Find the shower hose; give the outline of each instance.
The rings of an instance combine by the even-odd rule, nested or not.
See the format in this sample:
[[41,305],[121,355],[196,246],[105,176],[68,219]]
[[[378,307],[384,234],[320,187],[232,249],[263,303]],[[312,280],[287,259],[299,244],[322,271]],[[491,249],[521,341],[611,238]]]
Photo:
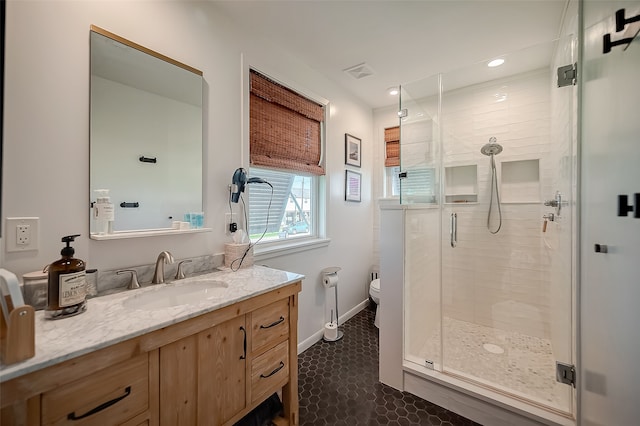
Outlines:
[[[491,170],[492,174],[491,181],[491,192],[490,203],[487,218],[487,228],[492,234],[496,234],[500,231],[502,224],[502,217],[500,201],[499,193],[498,188],[497,175],[495,162],[493,153],[491,156]],[[493,207],[494,197],[494,191],[495,189],[497,209],[499,216],[499,222],[498,227],[495,231],[491,229],[490,220]]]

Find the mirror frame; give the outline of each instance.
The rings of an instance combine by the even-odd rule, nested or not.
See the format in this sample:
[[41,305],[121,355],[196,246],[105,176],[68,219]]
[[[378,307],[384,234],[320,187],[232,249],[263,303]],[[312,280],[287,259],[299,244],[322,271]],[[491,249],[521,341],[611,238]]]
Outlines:
[[[152,236],[211,232],[211,228],[201,227],[203,228],[186,229],[162,228],[114,231],[113,233],[100,235],[89,231],[90,239],[97,240],[105,240],[146,237]],[[97,26],[92,24],[90,27],[90,33],[94,32],[115,41],[185,70],[190,72],[198,76],[203,77],[202,71],[138,44]],[[203,167],[201,179],[203,184],[201,197],[202,207],[204,211],[204,155],[202,156]],[[202,136],[202,142],[201,146],[202,154],[204,154],[204,139]],[[90,187],[89,199],[92,200],[91,191]]]

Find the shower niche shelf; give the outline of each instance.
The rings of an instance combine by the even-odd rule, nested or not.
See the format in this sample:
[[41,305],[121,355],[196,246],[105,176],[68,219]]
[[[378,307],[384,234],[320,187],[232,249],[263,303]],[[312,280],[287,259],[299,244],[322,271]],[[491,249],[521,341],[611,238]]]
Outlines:
[[532,160],[505,161],[501,163],[501,196],[502,202],[516,204],[537,203],[541,202],[540,170],[539,159],[530,159]]
[[445,204],[461,204],[478,203],[477,165],[465,165],[445,167]]

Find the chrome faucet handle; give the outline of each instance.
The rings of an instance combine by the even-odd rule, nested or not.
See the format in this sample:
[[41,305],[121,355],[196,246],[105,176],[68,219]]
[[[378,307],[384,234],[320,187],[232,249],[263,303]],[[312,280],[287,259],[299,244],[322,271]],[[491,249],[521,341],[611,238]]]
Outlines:
[[140,288],[140,285],[137,278],[137,272],[134,270],[128,269],[126,270],[120,270],[115,273],[118,275],[120,275],[124,273],[131,273],[131,279],[129,284],[126,289],[136,289]]
[[158,256],[156,261],[154,275],[152,279],[152,284],[164,283],[164,263],[169,264],[174,262],[174,259],[171,253],[167,251],[162,251]]
[[187,259],[187,260],[180,261],[178,264],[177,271],[174,279],[178,280],[179,279],[184,279],[185,277],[185,275],[182,266],[185,263],[189,263],[193,261],[191,259]]

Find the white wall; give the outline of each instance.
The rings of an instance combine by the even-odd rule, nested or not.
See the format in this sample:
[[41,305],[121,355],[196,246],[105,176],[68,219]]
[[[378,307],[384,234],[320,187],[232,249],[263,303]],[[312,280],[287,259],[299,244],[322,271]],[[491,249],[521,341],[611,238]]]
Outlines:
[[[640,153],[638,112],[640,108],[640,82],[637,75],[640,65],[640,41],[637,37],[625,51],[623,46],[615,46],[610,53],[603,54],[602,43],[604,34],[611,34],[612,41],[627,37],[624,33],[628,31],[633,35],[638,29],[637,22],[634,31],[627,25],[625,31],[616,32],[615,12],[624,7],[626,19],[640,14],[640,1],[583,1],[582,69],[581,165],[580,192],[581,196],[580,307],[580,357],[578,383],[580,394],[579,424],[586,426],[625,425],[637,424],[640,417],[640,369],[637,364],[640,357],[640,310],[637,305],[640,300],[640,219],[633,218],[633,212],[624,218],[617,215],[617,196],[626,194],[633,206],[633,194],[640,193]],[[609,252],[605,254],[595,252],[594,244],[608,244]],[[635,203],[635,214],[640,207]]]
[[[304,64],[217,12],[215,6],[206,2],[76,1],[38,1],[16,0],[7,3],[4,124],[3,209],[4,217],[23,216],[40,216],[40,246],[38,251],[8,254],[2,245],[3,267],[19,275],[41,268],[59,257],[61,236],[76,233],[82,234],[75,244],[77,257],[84,259],[90,267],[106,270],[153,263],[160,250],[170,250],[177,259],[223,252],[225,237],[222,225],[227,208],[227,185],[235,168],[247,164],[248,152],[243,120],[243,59],[276,74],[283,82],[327,99],[332,106],[327,126],[327,236],[332,239],[328,247],[270,259],[262,263],[307,275],[300,299],[299,339],[303,341],[321,329],[324,321],[319,276],[321,268],[340,265],[340,312],[346,312],[366,299],[366,284],[372,260],[373,205],[372,200],[372,112],[367,106]],[[204,109],[205,172],[204,201],[207,226],[214,228],[211,233],[110,241],[88,240],[89,167],[89,28],[91,23],[203,71],[205,80]],[[363,182],[361,203],[344,203],[344,132],[363,139],[362,165]]]

